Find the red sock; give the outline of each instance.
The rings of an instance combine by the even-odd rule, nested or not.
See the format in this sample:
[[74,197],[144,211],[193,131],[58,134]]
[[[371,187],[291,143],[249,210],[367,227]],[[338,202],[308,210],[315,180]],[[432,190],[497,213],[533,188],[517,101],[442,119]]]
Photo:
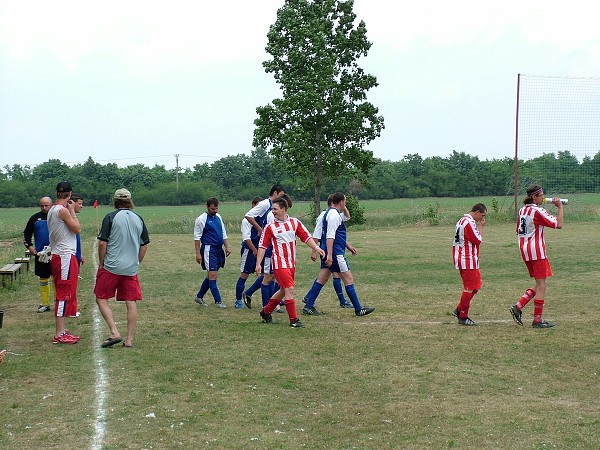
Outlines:
[[534,298],[536,294],[535,290],[531,289],[527,289],[525,293],[517,303],[516,302],[517,309],[522,310],[527,304],[530,300]]
[[474,295],[474,293],[466,292],[463,291],[458,306],[457,306],[459,310],[459,317],[460,319],[464,319],[468,317],[468,314],[470,306],[471,301]]
[[296,310],[295,300],[293,299],[286,299],[284,302],[290,321],[290,322],[294,322],[298,317]]
[[542,316],[544,304],[544,300],[542,299],[536,299],[538,298],[534,299],[534,316],[533,321],[534,323],[538,323],[542,321]]
[[263,309],[263,311],[267,314],[271,314],[276,309],[277,305],[279,305],[280,300],[279,300],[275,298],[271,298],[268,303]]

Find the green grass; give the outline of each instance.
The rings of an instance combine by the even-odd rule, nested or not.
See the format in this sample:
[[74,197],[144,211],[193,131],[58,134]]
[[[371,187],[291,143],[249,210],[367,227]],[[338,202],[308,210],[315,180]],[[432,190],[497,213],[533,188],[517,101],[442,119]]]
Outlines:
[[[470,316],[481,325],[476,328],[459,327],[451,315],[461,291],[460,278],[452,266],[450,249],[455,219],[470,207],[475,199],[440,199],[441,226],[430,227],[426,221],[404,226],[382,226],[388,220],[425,210],[432,199],[364,203],[367,216],[381,220],[379,227],[350,229],[349,240],[358,250],[358,256],[348,256],[362,303],[376,307],[376,312],[362,319],[338,307],[331,285],[325,287],[318,301],[323,317],[304,317],[305,330],[289,329],[284,315],[275,315],[275,325],[260,324],[258,309],[234,310],[233,296],[239,268],[239,231],[235,230],[233,217],[246,211],[245,205],[224,204],[221,210],[230,227],[233,252],[219,276],[219,286],[229,309],[199,308],[192,300],[203,274],[195,262],[191,229],[184,234],[158,233],[198,214],[202,208],[138,208],[151,230],[151,242],[140,276],[145,298],[139,306],[139,321],[134,350],[97,348],[107,331],[94,303],[92,245],[96,227],[94,209],[83,210],[85,259],[79,292],[82,317],[67,324],[83,338],[76,346],[52,346],[53,317],[34,313],[38,302],[36,278],[29,272],[12,288],[0,289],[0,308],[5,310],[4,327],[0,331],[0,347],[10,351],[0,369],[0,448],[90,448],[96,423],[97,374],[101,366],[106,374],[103,448],[333,448],[337,449],[432,448],[597,448],[600,441],[600,379],[600,334],[596,332],[600,310],[595,294],[599,277],[595,221],[574,221],[567,208],[565,229],[545,233],[555,276],[549,279],[545,317],[558,325],[552,330],[533,330],[530,326],[532,304],[525,311],[526,326],[520,328],[512,322],[507,309],[531,284],[519,256],[512,222],[491,219],[485,229],[482,257],[483,288],[474,299]],[[301,299],[319,268],[309,261],[307,248],[300,247],[296,297]],[[122,333],[125,329],[125,306],[111,301]],[[21,248],[13,237],[0,251],[4,260]],[[591,200],[584,208],[595,208]]]

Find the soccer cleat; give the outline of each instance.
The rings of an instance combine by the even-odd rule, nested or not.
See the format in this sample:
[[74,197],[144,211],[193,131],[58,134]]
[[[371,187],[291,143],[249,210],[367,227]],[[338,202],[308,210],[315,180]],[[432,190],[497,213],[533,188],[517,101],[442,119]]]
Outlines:
[[244,308],[244,304],[243,304],[242,300],[236,300],[234,307],[237,309],[242,309]]
[[303,308],[302,313],[308,315],[322,315],[316,308],[314,306],[310,308]]
[[509,310],[514,320],[517,324],[522,326],[523,325],[522,318],[522,311],[518,309],[516,305],[514,305],[509,308]]
[[245,291],[242,295],[244,304],[247,308],[251,309],[251,303],[252,301],[251,296],[248,296]]
[[285,312],[284,308],[280,307],[282,306],[277,306],[274,312],[279,313],[281,314]]
[[349,302],[343,302],[345,303],[340,303],[340,307],[343,308],[353,308],[353,305]]
[[215,302],[215,306],[218,308],[226,308],[226,305],[224,303],[220,302]]
[[305,297],[303,297],[302,301],[305,305],[308,301],[308,299],[306,295]]
[[367,315],[371,313],[375,310],[375,308],[363,307],[359,310],[356,310],[355,312],[356,316],[363,316]]
[[456,317],[456,318],[460,318],[460,311],[458,307],[452,312],[452,315]]
[[209,305],[201,298],[196,296],[195,298],[195,302],[201,306],[206,307]]
[[477,325],[473,320],[468,317],[464,319],[459,319],[458,322],[459,325],[468,326],[477,326]]
[[75,318],[79,318],[81,314],[80,311],[77,311],[75,315],[72,315],[68,317]]
[[298,319],[296,319],[290,322],[290,327],[295,328],[304,328],[304,324]]
[[59,336],[55,336],[53,340],[53,344],[75,344],[78,342],[79,338],[78,336],[73,336],[65,332],[65,333]]
[[48,306],[40,305],[37,310],[38,313],[41,313],[50,311],[50,307]]
[[266,314],[263,309],[260,312],[260,315],[263,320],[263,322],[268,323],[272,323],[272,318],[271,314]]
[[533,322],[532,325],[533,328],[550,328],[555,326],[555,324],[551,322],[548,322],[542,319],[540,322]]

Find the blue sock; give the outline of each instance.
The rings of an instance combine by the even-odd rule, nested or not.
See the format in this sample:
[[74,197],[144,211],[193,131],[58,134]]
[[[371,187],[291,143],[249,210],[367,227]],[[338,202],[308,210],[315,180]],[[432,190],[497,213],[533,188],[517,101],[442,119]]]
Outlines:
[[343,294],[342,283],[341,279],[339,278],[333,278],[333,286],[337,296],[341,305],[345,304],[347,302]]
[[305,307],[306,308],[308,309],[313,307],[316,300],[324,284],[320,284],[317,280],[315,280],[311,288],[305,297],[307,301]]
[[240,277],[239,277],[236,284],[236,300],[242,300],[242,294],[244,290],[246,280],[244,278]]
[[255,292],[261,288],[262,282],[262,281],[264,277],[262,274],[261,276],[257,278],[253,284],[252,283],[251,287],[246,290],[246,295],[248,296],[252,296]]
[[271,297],[271,289],[270,285],[261,284],[261,296],[263,308],[268,304]]
[[276,281],[272,281],[270,284],[271,290],[271,298],[280,288],[277,282]]
[[209,287],[213,297],[215,301],[215,303],[221,303],[222,299],[217,285],[217,281],[215,280],[210,280],[209,283]]
[[345,288],[347,294],[356,311],[358,311],[361,309],[361,305],[354,287],[354,284],[350,285],[347,285]]
[[209,288],[209,282],[208,278],[205,278],[202,283],[200,288],[196,296],[199,298],[203,298],[204,296],[207,292]]

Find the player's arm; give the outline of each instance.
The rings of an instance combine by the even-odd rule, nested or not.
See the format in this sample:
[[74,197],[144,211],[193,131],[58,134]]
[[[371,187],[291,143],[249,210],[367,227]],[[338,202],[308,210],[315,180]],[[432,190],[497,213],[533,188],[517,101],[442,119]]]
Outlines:
[[332,264],[333,258],[333,250],[334,238],[327,238],[326,246],[327,248],[326,261],[326,265],[329,266]]
[[225,253],[226,257],[228,257],[231,253],[229,246],[228,239],[224,239]]
[[73,203],[70,199],[66,208],[61,208],[59,212],[59,217],[67,226],[70,231],[75,234],[80,234],[81,230],[81,227],[76,214],[73,207]]
[[106,253],[107,246],[107,242],[102,240],[98,240],[98,251],[99,263],[99,267],[103,267],[104,265],[104,261]]
[[34,233],[34,225],[33,216],[29,219],[23,232],[23,241],[24,245],[29,251],[33,255],[37,254],[36,250],[33,244],[32,238]]
[[201,264],[202,260],[201,249],[201,242],[200,240],[196,240],[194,241],[195,247],[195,254],[196,262],[199,264]]
[[560,230],[563,226],[564,218],[564,210],[563,205],[559,198],[553,198],[552,202],[557,208],[557,221],[556,228]]
[[141,245],[138,254],[138,261],[141,263],[144,258],[147,251],[147,245]]

